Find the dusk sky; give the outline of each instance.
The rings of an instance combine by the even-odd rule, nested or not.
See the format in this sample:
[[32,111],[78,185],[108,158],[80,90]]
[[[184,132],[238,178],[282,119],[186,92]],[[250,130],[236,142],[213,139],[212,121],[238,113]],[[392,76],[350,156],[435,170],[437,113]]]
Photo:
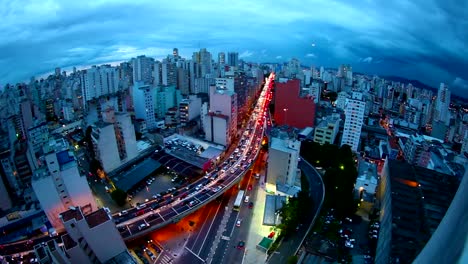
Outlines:
[[193,51],[206,47],[213,55],[214,59],[219,51],[238,51],[243,60],[258,62],[283,62],[296,57],[305,65],[336,67],[343,63],[352,64],[354,71],[372,74],[400,76],[421,81],[433,87],[438,87],[440,82],[448,83],[453,93],[468,97],[468,0],[383,1],[361,0],[338,0],[220,1],[109,1],[103,0],[81,1],[24,1],[0,0],[0,86],[26,80],[31,77],[50,72],[56,67],[68,68],[74,66],[89,65],[128,60],[132,57],[143,54],[160,59],[171,53],[176,46],[183,57],[190,58]]

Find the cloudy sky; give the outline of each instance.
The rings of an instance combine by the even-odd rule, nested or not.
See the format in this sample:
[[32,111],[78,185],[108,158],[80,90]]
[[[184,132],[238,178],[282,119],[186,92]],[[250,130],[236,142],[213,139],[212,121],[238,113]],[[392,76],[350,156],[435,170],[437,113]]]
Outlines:
[[137,0],[125,1],[95,0],[66,1],[62,0],[0,0],[0,85],[25,80],[32,76],[50,72],[56,67],[68,68],[72,66],[88,65],[126,60],[138,55],[144,54],[158,58],[164,58],[176,46],[182,56],[190,57],[193,51],[205,47],[215,55],[221,51],[237,51],[246,61],[267,62],[282,62],[296,57],[305,65],[335,67],[343,63],[351,64],[355,71],[385,75],[395,75],[419,80],[436,88],[442,82],[448,83],[454,93],[468,97],[468,0],[416,0],[412,1],[396,0],[326,0],[226,1],[194,0],[182,1]]

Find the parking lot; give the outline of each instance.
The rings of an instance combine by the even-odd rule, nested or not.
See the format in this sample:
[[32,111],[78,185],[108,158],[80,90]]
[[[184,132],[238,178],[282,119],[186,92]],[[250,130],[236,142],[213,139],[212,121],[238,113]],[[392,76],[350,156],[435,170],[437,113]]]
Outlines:
[[331,260],[335,260],[341,263],[373,263],[369,247],[369,219],[357,214],[340,220],[336,218],[332,209],[323,212],[317,221],[312,233],[307,239],[305,245],[307,251],[315,255],[319,255]]
[[184,182],[173,182],[172,180],[177,174],[174,172],[170,172],[168,173],[164,173],[153,176],[151,176],[138,187],[134,191],[128,192],[131,198],[130,203],[134,207],[137,203],[141,203],[146,201],[146,199],[152,199],[153,195],[155,195],[168,190],[168,189],[179,186]]

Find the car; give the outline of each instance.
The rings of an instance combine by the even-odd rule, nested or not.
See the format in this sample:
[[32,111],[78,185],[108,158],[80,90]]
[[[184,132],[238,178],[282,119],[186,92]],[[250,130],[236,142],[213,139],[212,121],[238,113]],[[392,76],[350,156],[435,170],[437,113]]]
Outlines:
[[248,190],[252,190],[252,185],[250,185],[252,184],[248,185]]
[[244,203],[248,203],[250,198],[249,196],[246,196],[244,200]]
[[275,236],[275,232],[273,230],[268,236],[269,239],[271,239]]
[[119,211],[118,216],[123,216],[129,213],[128,212],[127,210],[124,210],[120,212]]
[[202,184],[198,184],[195,189],[198,191],[199,190],[204,186]]
[[199,203],[195,200],[191,200],[193,201],[190,201],[189,206],[191,207],[195,205],[197,203]]
[[239,249],[243,249],[245,246],[245,242],[243,241],[239,241],[237,247]]
[[240,218],[238,221],[237,219],[236,226],[236,227],[240,227],[241,225],[242,220]]
[[138,209],[142,209],[146,207],[147,205],[143,203],[144,204],[137,204],[136,208]]
[[143,223],[138,226],[139,230],[141,230],[147,227],[149,227],[149,224],[145,223]]
[[251,209],[252,209],[254,204],[252,203],[254,202],[249,202],[248,208],[249,207]]

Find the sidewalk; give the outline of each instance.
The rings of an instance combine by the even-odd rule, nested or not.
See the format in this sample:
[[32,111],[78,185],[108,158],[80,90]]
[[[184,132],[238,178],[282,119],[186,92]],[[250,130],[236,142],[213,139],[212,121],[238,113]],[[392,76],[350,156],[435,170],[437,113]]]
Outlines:
[[256,248],[256,247],[261,240],[271,232],[272,226],[263,226],[263,217],[265,205],[266,194],[265,189],[265,185],[260,184],[265,180],[263,174],[258,181],[255,191],[254,207],[250,210],[253,210],[253,215],[252,220],[249,227],[249,235],[246,240],[246,247],[244,255],[243,264],[254,264],[265,263],[267,257],[266,253]]

